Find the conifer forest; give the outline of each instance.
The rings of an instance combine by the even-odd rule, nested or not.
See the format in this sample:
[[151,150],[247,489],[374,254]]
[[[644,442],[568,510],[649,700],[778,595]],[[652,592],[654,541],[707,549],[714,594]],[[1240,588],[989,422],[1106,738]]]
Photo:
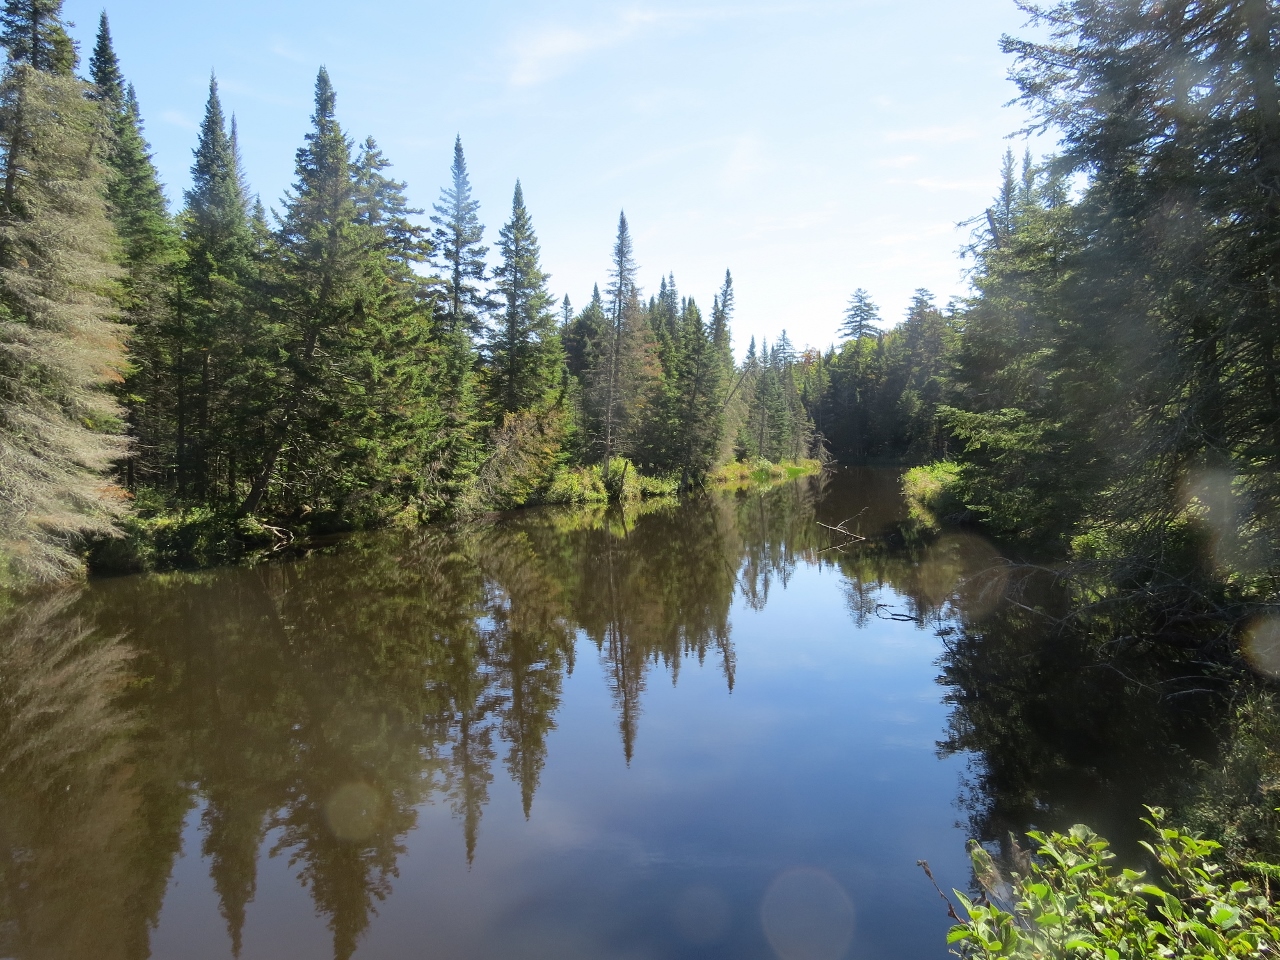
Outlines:
[[[180,201],[162,183],[140,102],[103,11],[91,50],[74,41],[60,0],[4,0],[0,20],[0,865],[0,957],[94,956],[137,960],[183,955],[165,897],[201,883],[233,957],[270,955],[247,916],[266,916],[285,860],[323,922],[322,956],[400,956],[381,931],[425,937],[394,905],[402,882],[432,905],[444,956],[592,956],[805,957],[955,955],[967,958],[1268,957],[1280,946],[1280,410],[1280,4],[1275,0],[1013,0],[1027,27],[999,41],[1026,125],[991,176],[991,202],[963,224],[963,296],[916,290],[904,312],[881,310],[874,269],[850,262],[828,342],[743,334],[731,264],[713,291],[681,288],[679,264],[651,265],[621,210],[594,287],[564,291],[539,242],[540,197],[514,180],[508,209],[481,209],[461,134],[441,161],[438,201],[419,209],[375,136],[345,124],[342,95],[323,66],[285,194],[264,198],[247,173],[231,92],[211,76]],[[458,870],[441,864],[435,822],[458,821],[466,856]],[[611,767],[586,765],[606,727]]]

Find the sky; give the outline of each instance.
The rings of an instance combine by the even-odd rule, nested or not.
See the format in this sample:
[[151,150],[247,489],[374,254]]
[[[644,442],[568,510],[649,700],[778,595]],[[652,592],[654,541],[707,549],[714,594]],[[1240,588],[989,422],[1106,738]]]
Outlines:
[[[416,207],[431,208],[448,176],[454,138],[460,134],[489,244],[509,215],[513,186],[520,178],[555,294],[584,307],[594,283],[605,285],[620,210],[627,212],[645,293],[654,293],[667,273],[706,310],[729,268],[737,291],[733,335],[740,355],[750,337],[774,339],[784,328],[795,344],[824,347],[836,340],[843,310],[855,287],[869,290],[887,325],[899,321],[916,288],[928,288],[943,305],[969,288],[960,249],[996,191],[1001,157],[1027,119],[1006,76],[1012,60],[999,51],[1001,33],[1024,34],[1025,17],[1011,0],[842,0],[830,2],[658,0],[634,5],[600,0],[511,0],[340,2],[333,0],[222,0],[216,3],[108,0],[107,11],[123,73],[135,85],[158,169],[172,201],[180,206],[212,71],[216,72],[224,108],[236,116],[248,180],[270,210],[293,180],[294,153],[309,128],[316,69],[325,64],[338,92],[338,119],[353,138],[376,137]],[[65,0],[86,60],[96,32],[101,0]]]

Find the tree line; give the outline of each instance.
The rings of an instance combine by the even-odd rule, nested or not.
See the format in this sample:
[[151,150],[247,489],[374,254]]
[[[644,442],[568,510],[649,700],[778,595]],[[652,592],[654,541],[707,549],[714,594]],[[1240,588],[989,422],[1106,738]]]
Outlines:
[[657,295],[643,298],[626,214],[620,215],[608,285],[576,313],[567,295],[556,304],[520,182],[491,259],[459,136],[450,179],[425,223],[374,138],[354,141],[338,121],[337,95],[325,68],[317,76],[311,129],[296,153],[294,183],[270,215],[251,189],[240,158],[238,132],[212,81],[181,211],[171,215],[146,142],[138,97],[123,75],[104,11],[85,79],[58,0],[8,0],[0,17],[0,41],[10,54],[0,85],[0,146],[4,181],[0,228],[0,555],[11,579],[56,580],[79,569],[86,541],[114,537],[122,520],[210,515],[272,531],[348,529],[398,518],[415,521],[555,499],[617,498],[635,492],[637,464],[662,490],[697,486],[714,467],[739,455],[797,458],[811,453],[811,428],[796,394],[788,349],[735,365],[730,336],[734,286],[728,273],[707,314],[666,277]]
[[839,457],[951,461],[946,474],[950,512],[979,520],[1000,536],[1109,566],[1120,581],[1164,591],[1191,578],[1219,585],[1199,611],[1272,597],[1280,558],[1280,303],[1277,299],[1280,239],[1280,10],[1266,0],[1159,3],[1148,0],[1089,0],[1069,3],[1021,3],[1043,39],[1003,38],[1003,48],[1016,59],[1012,73],[1035,130],[1056,132],[1061,148],[1039,161],[1007,155],[995,203],[976,220],[970,248],[972,294],[939,311],[921,291],[903,323],[885,332],[865,291],[853,296],[842,347],[812,358],[805,387],[808,411]]

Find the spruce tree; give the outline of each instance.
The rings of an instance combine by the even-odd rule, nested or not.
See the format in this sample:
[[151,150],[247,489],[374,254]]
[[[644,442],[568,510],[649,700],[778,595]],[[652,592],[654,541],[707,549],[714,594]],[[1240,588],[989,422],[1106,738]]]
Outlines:
[[125,83],[112,42],[107,14],[105,10],[100,13],[99,27],[94,50],[89,62],[90,72],[90,79],[95,88],[94,94],[95,98],[113,104],[118,108],[124,105],[126,90]]
[[629,444],[633,425],[638,420],[648,384],[645,382],[652,369],[653,336],[641,310],[636,266],[628,223],[624,212],[620,214],[606,301],[607,322],[599,349],[593,358],[589,382],[596,432],[602,460],[606,464]]
[[[408,210],[400,184],[379,172],[388,165],[372,143],[357,161],[336,116],[336,94],[323,67],[316,80],[313,128],[296,157],[296,175],[274,243],[277,252],[273,289],[273,335],[281,359],[271,380],[251,487],[240,508],[245,513],[257,511],[270,496],[270,510],[283,515],[303,510],[351,523],[372,519],[391,509],[415,504],[423,515],[440,509],[443,500],[456,496],[472,461],[470,409],[454,394],[457,353],[452,339],[432,340],[430,301],[410,264],[426,253],[405,220]],[[438,395],[443,393],[449,408],[441,410]]]
[[589,371],[594,369],[596,357],[604,342],[607,320],[603,301],[597,283],[587,307],[569,323],[562,334],[562,340],[567,366],[571,375],[581,380],[586,380]]
[[90,68],[94,98],[100,102],[114,135],[106,159],[112,173],[107,192],[111,216],[121,241],[125,272],[120,291],[121,316],[129,326],[129,368],[120,390],[133,443],[125,467],[126,485],[133,490],[140,480],[162,483],[166,465],[172,462],[172,426],[170,345],[165,335],[170,319],[172,272],[178,253],[175,230],[168,214],[167,203],[143,133],[140,111],[133,88],[125,82],[111,40],[108,19],[103,12]]
[[444,283],[443,312],[446,326],[477,336],[481,333],[490,304],[483,287],[487,271],[485,261],[488,249],[483,243],[484,227],[478,219],[479,202],[473,199],[460,134],[455,143],[450,185],[442,190],[440,202],[433,206],[435,213],[430,220],[436,227],[433,236]]
[[489,366],[489,392],[491,405],[498,417],[536,405],[558,381],[563,355],[552,311],[552,298],[547,289],[548,274],[541,269],[539,244],[524,199],[521,184],[517,181],[514,192],[511,219],[501,230],[498,247],[503,262],[494,272],[497,293],[502,299],[504,308],[488,338],[485,357]]
[[[321,68],[316,79],[313,127],[296,153],[294,186],[285,198],[285,210],[278,234],[278,287],[276,319],[284,361],[273,388],[265,442],[257,454],[252,483],[239,511],[246,514],[257,510],[276,477],[282,453],[292,462],[288,465],[310,477],[317,493],[344,475],[345,440],[362,426],[368,409],[363,404],[365,373],[361,368],[360,343],[365,333],[364,297],[369,294],[362,269],[366,254],[356,222],[357,212],[351,145],[336,119],[336,96],[326,69]],[[235,177],[229,177],[232,155],[229,138],[216,136],[222,117],[211,112],[206,121],[210,134],[206,163],[220,174],[216,181],[219,189],[239,195]],[[309,490],[295,490],[294,496],[308,496]],[[220,209],[210,204],[210,214]]]
[[26,64],[40,71],[70,77],[77,66],[77,56],[74,43],[67,33],[67,24],[62,16],[62,0],[5,0],[0,17],[0,44],[6,48],[11,62]]
[[[0,151],[3,155],[5,190],[0,209],[0,562],[11,576],[47,581],[76,570],[81,539],[86,534],[111,534],[124,505],[105,475],[122,452],[117,409],[106,388],[122,367],[121,329],[111,320],[112,306],[103,294],[115,276],[115,237],[105,198],[110,173],[102,157],[110,135],[85,85],[71,76],[71,59],[58,60],[60,28],[57,3],[36,4],[25,34],[19,13],[23,5],[11,3],[5,9],[3,38],[12,59],[0,86]],[[47,73],[35,64],[56,68]]]
[[215,78],[211,78],[206,109],[192,168],[192,186],[185,194],[186,206],[181,219],[185,259],[181,274],[181,288],[174,313],[175,437],[176,484],[179,495],[208,501],[223,487],[234,498],[243,452],[235,449],[244,436],[243,411],[249,389],[245,365],[255,355],[257,334],[249,303],[254,249],[247,199],[233,141],[228,132]]

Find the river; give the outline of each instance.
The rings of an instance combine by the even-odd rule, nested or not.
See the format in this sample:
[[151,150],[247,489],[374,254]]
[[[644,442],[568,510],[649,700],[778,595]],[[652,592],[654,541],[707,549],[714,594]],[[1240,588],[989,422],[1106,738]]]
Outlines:
[[216,958],[783,958],[789,960],[944,958],[949,917],[916,861],[926,858],[944,889],[971,887],[966,839],[1000,844],[1008,832],[1085,820],[1121,836],[1177,772],[1192,722],[1116,669],[1104,669],[1009,599],[998,549],[967,532],[914,544],[897,534],[904,512],[894,470],[841,469],[764,492],[731,493],[628,510],[538,508],[466,527],[358,535],[302,557],[231,569],[108,579],[11,611],[0,651],[0,957],[204,960]]

